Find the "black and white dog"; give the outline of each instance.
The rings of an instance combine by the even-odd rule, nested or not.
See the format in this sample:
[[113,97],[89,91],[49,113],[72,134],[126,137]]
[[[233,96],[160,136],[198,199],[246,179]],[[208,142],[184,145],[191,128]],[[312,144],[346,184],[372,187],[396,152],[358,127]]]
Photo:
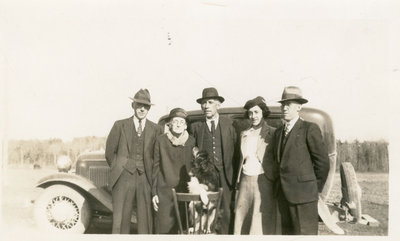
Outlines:
[[[190,182],[188,182],[188,187],[189,193],[195,194],[199,194],[202,202],[192,202],[189,204],[190,220],[193,220],[193,214],[195,217],[195,224],[191,224],[195,227],[195,230],[199,230],[201,219],[201,227],[203,227],[205,233],[211,233],[211,227],[216,219],[216,207],[217,203],[211,202],[208,206],[209,200],[206,192],[217,192],[219,188],[219,177],[218,172],[215,166],[212,161],[209,157],[207,151],[200,151],[195,147],[193,150],[193,159],[191,171],[189,172],[190,178]],[[209,215],[208,222],[206,219],[207,212]],[[193,227],[189,229],[189,232],[193,232]],[[193,204],[195,207],[195,213],[193,213]],[[200,213],[202,213],[202,217],[200,218]],[[204,226],[207,224],[207,227]]]

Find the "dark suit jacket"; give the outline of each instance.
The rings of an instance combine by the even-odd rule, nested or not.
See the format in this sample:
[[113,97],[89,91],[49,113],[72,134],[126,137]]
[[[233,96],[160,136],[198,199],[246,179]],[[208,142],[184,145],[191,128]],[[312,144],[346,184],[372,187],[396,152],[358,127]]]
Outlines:
[[280,186],[287,200],[291,203],[296,204],[305,203],[318,200],[318,193],[322,191],[324,185],[329,171],[329,159],[327,149],[324,143],[319,127],[314,123],[304,121],[299,119],[292,128],[282,154],[280,153],[281,143],[284,126],[279,127],[276,131],[274,135],[272,146],[273,147],[265,158],[263,164],[266,177],[271,180],[280,179]]
[[[232,124],[234,123],[230,119],[220,116],[219,117],[219,126],[221,130],[222,151],[224,168],[224,172],[229,186],[233,185],[235,181],[234,178],[233,163],[235,147],[237,139],[237,135],[235,129]],[[205,119],[198,122],[193,123],[191,126],[190,132],[194,137],[196,139],[196,143],[200,150],[203,150],[203,136],[204,132],[208,127],[206,123]]]
[[[133,116],[130,118],[116,121],[113,126],[107,139],[106,144],[105,157],[111,169],[109,186],[113,187],[123,170],[125,165],[130,157],[130,154],[133,150],[133,138],[134,128]],[[146,177],[150,186],[152,185],[152,171],[153,163],[154,145],[157,136],[161,135],[162,128],[156,124],[148,120],[146,120],[144,132],[144,166]]]
[[[258,142],[257,147],[257,153],[256,153],[259,160],[263,161],[267,147],[269,146],[272,140],[274,132],[275,132],[276,128],[269,126],[265,120],[261,128],[260,133],[261,138]],[[240,177],[242,169],[244,162],[244,158],[242,154],[245,147],[243,146],[244,140],[247,136],[244,136],[244,131],[241,132],[240,143],[240,149],[241,147],[239,166],[238,168],[237,179],[236,183],[239,184],[240,180]],[[248,130],[252,127],[249,128],[245,130]]]

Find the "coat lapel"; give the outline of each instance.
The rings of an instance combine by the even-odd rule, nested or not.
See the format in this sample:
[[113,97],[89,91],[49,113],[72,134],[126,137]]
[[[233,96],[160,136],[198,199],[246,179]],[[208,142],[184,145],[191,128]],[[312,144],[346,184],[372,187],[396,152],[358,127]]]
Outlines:
[[241,153],[245,152],[243,151],[246,150],[247,146],[247,135],[246,133],[248,129],[247,130],[242,132],[241,135],[240,143]]
[[146,171],[146,176],[149,184],[152,185],[152,176],[153,156],[153,148],[154,142],[156,137],[154,137],[156,131],[155,124],[150,121],[146,119],[146,123],[143,132],[144,130],[144,137],[143,135],[144,141],[143,150],[144,156],[143,161],[144,167]]
[[229,126],[225,123],[225,119],[224,119],[220,117],[219,120],[219,125],[221,132],[221,139],[222,153],[223,159],[225,159],[224,156],[225,157],[224,153],[227,149],[227,147],[225,145],[224,139],[229,136],[228,127]]
[[282,161],[288,149],[290,149],[292,145],[294,145],[297,135],[298,134],[300,129],[301,129],[303,125],[303,121],[300,119],[298,119],[298,120],[295,124],[290,132],[288,139],[286,143],[283,151],[282,152]]
[[265,121],[262,127],[261,126],[260,135],[260,139],[258,140],[257,149],[257,155],[259,159],[259,160],[263,160],[263,159],[265,152],[266,146],[268,145],[267,140],[269,140],[270,130],[270,129],[266,122]]
[[154,131],[152,127],[151,128],[151,123],[146,118],[146,122],[144,132],[144,154],[147,149],[151,140],[152,140],[153,132]]
[[206,131],[207,126],[205,118],[201,123],[198,134],[199,135],[198,142],[198,146],[201,151],[203,149],[203,145],[204,131]]
[[281,153],[280,149],[281,151],[282,138],[283,126],[281,126],[276,130],[277,140],[278,138],[277,145],[276,154],[278,163],[281,163]]
[[240,137],[240,141],[239,145],[240,149],[240,155],[239,164],[238,173],[236,181],[237,184],[239,184],[241,176],[241,174],[244,162],[244,156],[242,154],[247,147],[247,135],[245,133],[250,129],[246,129],[246,130],[241,132]]
[[124,129],[123,127],[125,138],[126,136],[126,141],[128,148],[129,153],[130,153],[132,149],[133,137],[134,126],[133,119],[133,115],[131,118],[127,119],[127,120],[124,124]]

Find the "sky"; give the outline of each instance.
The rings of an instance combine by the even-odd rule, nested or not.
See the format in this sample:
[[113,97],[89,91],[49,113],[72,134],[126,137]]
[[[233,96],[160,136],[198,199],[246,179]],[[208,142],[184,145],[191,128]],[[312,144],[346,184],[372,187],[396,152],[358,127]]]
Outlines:
[[308,106],[322,109],[331,116],[338,140],[387,140],[391,138],[390,126],[399,112],[395,107],[400,73],[400,24],[397,16],[400,11],[400,1],[358,1],[254,1],[234,0],[160,1],[62,0],[54,1],[0,0],[0,47],[1,117],[3,137],[11,139],[36,139],[59,138],[67,140],[84,136],[107,136],[115,120],[132,116],[130,98],[141,88],[149,89],[154,104],[147,118],[154,121],[177,106],[188,110],[199,109],[196,99],[200,97],[203,88],[214,86],[226,100],[222,107],[243,106],[246,101],[257,96],[263,96],[269,105],[276,105],[281,96],[284,86],[295,85],[302,88],[304,97],[309,100]]

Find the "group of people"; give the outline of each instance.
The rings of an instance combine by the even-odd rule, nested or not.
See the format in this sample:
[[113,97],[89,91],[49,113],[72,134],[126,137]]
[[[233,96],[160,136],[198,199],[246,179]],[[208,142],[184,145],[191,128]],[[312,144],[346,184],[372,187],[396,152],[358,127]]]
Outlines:
[[321,192],[329,171],[329,157],[319,127],[313,123],[302,120],[299,115],[302,105],[308,103],[297,86],[285,87],[280,101],[284,124],[276,129],[268,125],[266,119],[270,113],[264,99],[259,96],[246,102],[244,108],[251,125],[239,134],[236,130],[231,119],[219,115],[218,111],[224,99],[215,88],[205,88],[197,101],[200,105],[204,115],[203,120],[188,124],[186,111],[181,108],[175,108],[170,111],[165,129],[146,118],[151,106],[150,94],[147,89],[140,89],[132,99],[133,116],[115,122],[107,139],[105,157],[111,169],[110,184],[112,188],[113,220],[112,233],[123,234],[130,234],[131,214],[135,208],[137,219],[137,233],[142,234],[178,234],[178,226],[173,204],[172,187],[179,192],[187,192],[187,183],[190,179],[189,174],[193,158],[193,147],[207,152],[218,172],[219,186],[223,188],[217,234],[251,234],[318,235],[318,193]]

